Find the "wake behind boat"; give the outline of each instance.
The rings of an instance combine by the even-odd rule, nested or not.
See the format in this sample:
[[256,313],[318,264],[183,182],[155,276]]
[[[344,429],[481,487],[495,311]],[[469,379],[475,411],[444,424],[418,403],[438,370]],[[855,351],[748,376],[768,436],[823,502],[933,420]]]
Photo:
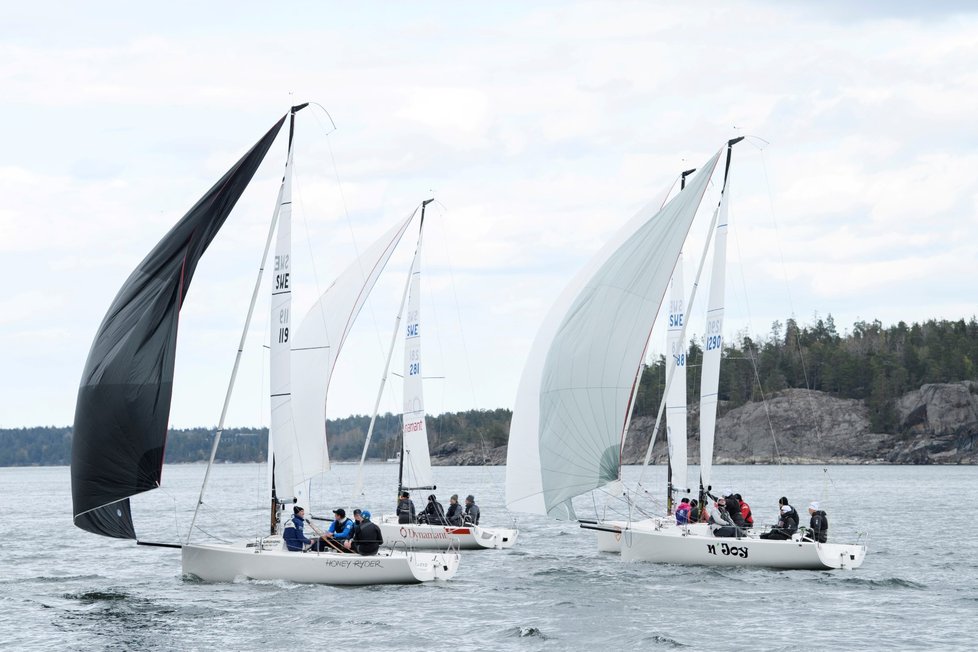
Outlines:
[[[710,242],[704,248],[688,303],[684,301],[680,260],[687,235],[723,152],[722,147],[685,186],[685,179],[693,170],[682,173],[683,187],[672,200],[650,204],[620,230],[567,287],[545,319],[528,356],[514,407],[507,457],[507,505],[511,509],[548,515],[560,519],[576,519],[573,498],[596,491],[614,500],[624,498],[632,514],[636,495],[622,490],[621,455],[634,407],[652,327],[670,285],[668,362],[666,384],[644,466],[648,465],[664,411],[668,408],[669,478],[667,482],[667,513],[671,515],[674,496],[691,493],[686,480],[685,311],[692,307]],[[857,568],[866,556],[865,545],[809,542],[796,535],[786,540],[768,540],[732,526],[732,539],[715,536],[716,527],[701,523],[681,525],[655,516],[641,519],[581,521],[582,528],[597,532],[599,551],[620,552],[623,559],[668,563],[812,569]],[[732,148],[742,137],[727,142],[722,191],[709,228],[714,240],[714,280],[710,289],[701,388],[701,479],[698,503],[705,510],[710,486],[722,339],[725,245]]]
[[[129,497],[160,486],[173,380],[179,313],[198,262],[246,188],[288,116],[288,149],[285,169],[202,487],[185,544],[162,544],[182,548],[183,574],[208,581],[229,581],[242,578],[348,585],[412,583],[451,578],[458,569],[458,550],[446,545],[440,553],[418,553],[393,544],[372,555],[377,546],[360,548],[365,554],[289,551],[281,534],[288,508],[308,501],[308,481],[329,469],[325,427],[326,396],[336,360],[369,291],[416,212],[396,224],[344,271],[319,299],[296,330],[291,323],[291,292],[295,282],[291,248],[292,160],[296,113],[308,105],[294,106],[165,236],[123,285],[100,326],[85,367],[76,407],[71,467],[74,522],[79,528],[108,537],[136,539]],[[271,415],[268,450],[271,475],[271,521],[266,535],[235,543],[194,543],[192,539],[223,430],[228,407],[272,241],[277,231],[270,309],[269,375]]]

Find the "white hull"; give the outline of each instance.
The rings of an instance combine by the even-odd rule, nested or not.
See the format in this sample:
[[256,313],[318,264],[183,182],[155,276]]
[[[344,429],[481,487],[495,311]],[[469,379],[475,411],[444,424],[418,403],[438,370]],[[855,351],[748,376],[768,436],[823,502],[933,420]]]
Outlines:
[[408,584],[452,578],[457,571],[459,560],[457,552],[426,553],[382,550],[376,556],[364,556],[332,552],[290,552],[285,549],[280,538],[276,537],[257,542],[252,541],[229,544],[187,544],[182,549],[182,572],[208,582],[231,582],[238,578],[261,580],[284,580],[299,583],[342,585]]
[[795,540],[781,541],[759,539],[754,532],[743,538],[720,538],[712,536],[707,525],[679,526],[668,522],[664,523],[653,520],[622,526],[620,522],[607,522],[596,525],[606,530],[597,530],[599,549],[612,548],[611,539],[618,544],[622,559],[626,561],[646,561],[687,565],[732,566],[819,570],[859,568],[865,557],[866,549],[865,545],[803,542],[797,534]]
[[514,547],[519,530],[508,528],[487,528],[469,525],[461,526],[442,526],[418,524],[398,524],[395,516],[387,515],[378,524],[381,529],[385,544],[390,544],[399,541],[405,543],[408,547],[418,549],[444,549],[451,544],[463,550],[502,549]]

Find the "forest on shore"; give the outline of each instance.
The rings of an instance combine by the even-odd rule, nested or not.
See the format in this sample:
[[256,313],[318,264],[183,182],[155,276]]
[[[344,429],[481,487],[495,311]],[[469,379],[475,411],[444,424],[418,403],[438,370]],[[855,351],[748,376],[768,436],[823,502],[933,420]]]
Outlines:
[[[900,424],[895,407],[899,397],[926,384],[978,380],[978,319],[938,320],[884,327],[879,321],[857,321],[850,330],[839,333],[831,315],[801,326],[793,319],[774,323],[766,336],[741,335],[736,341],[724,342],[720,382],[721,413],[749,403],[762,401],[788,388],[809,388],[839,398],[856,399],[866,403],[873,432],[899,435]],[[489,451],[506,444],[512,412],[507,409],[459,411],[426,418],[432,456],[465,448],[489,460]],[[41,426],[0,430],[0,466],[63,465],[70,463],[71,427]],[[259,462],[267,458],[267,428],[227,428],[216,459],[229,462]],[[359,459],[370,418],[367,414],[327,421],[330,457],[338,461]],[[170,429],[164,458],[170,463],[207,461],[214,433],[213,428]],[[665,358],[660,356],[645,367],[635,405],[635,417],[656,415],[665,379]],[[367,458],[385,459],[394,457],[399,447],[400,415],[379,415]],[[703,344],[694,336],[687,357],[689,402],[698,401]]]

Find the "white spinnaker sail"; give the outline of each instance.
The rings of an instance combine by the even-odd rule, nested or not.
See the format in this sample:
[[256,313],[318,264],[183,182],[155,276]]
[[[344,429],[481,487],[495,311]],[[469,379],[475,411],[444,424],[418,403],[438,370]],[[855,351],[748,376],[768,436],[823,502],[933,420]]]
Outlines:
[[516,397],[507,457],[507,504],[510,509],[545,514],[558,518],[569,515],[569,499],[619,478],[621,441],[630,408],[630,397],[652,325],[666,291],[682,245],[719,158],[720,151],[705,164],[690,185],[660,209],[658,201],[646,207],[624,226],[565,290],[544,321],[531,348]]
[[271,421],[270,426],[270,437],[275,463],[275,482],[277,494],[281,499],[292,500],[295,484],[293,472],[293,462],[295,443],[291,404],[290,342],[291,290],[294,280],[291,275],[291,210],[292,154],[290,146],[280,197],[276,244],[273,265],[270,312],[270,361],[269,365]]
[[674,376],[670,385],[666,403],[667,437],[673,489],[686,494],[689,487],[687,480],[687,400],[686,377],[686,348],[683,336],[683,325],[685,320],[683,268],[682,254],[680,254],[672,279],[669,299],[666,364],[674,367],[672,372]]
[[711,478],[715,432],[720,368],[723,341],[722,334],[724,311],[724,304],[728,208],[730,189],[730,177],[728,172],[725,189],[721,197],[718,221],[714,233],[714,253],[706,320],[700,399],[700,479],[703,487],[710,487]]
[[404,399],[402,435],[402,485],[405,489],[433,487],[433,480],[426,428],[422,376],[420,300],[420,258],[422,242],[420,236],[412,264],[410,284],[404,330],[405,334],[403,392]]
[[337,358],[362,306],[414,215],[413,211],[407,218],[396,224],[371,245],[345,270],[335,280],[304,317],[292,338],[292,410],[294,423],[295,445],[293,456],[294,482],[299,485],[329,468],[329,462],[326,437],[326,403],[328,389]]

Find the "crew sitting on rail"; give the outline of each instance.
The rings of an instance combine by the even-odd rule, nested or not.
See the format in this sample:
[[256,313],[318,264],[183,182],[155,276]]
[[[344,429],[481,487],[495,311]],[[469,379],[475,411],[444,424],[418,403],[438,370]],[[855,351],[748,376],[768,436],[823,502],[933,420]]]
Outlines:
[[814,501],[809,504],[808,511],[811,517],[809,529],[804,535],[803,539],[807,541],[816,541],[824,544],[827,540],[828,522],[826,513],[820,509],[818,502]]
[[[716,505],[716,515],[710,518],[710,523],[716,526],[712,531],[713,536],[727,538],[735,537],[739,538],[743,533],[736,523],[738,517],[742,521],[739,509],[739,502],[733,508],[729,503],[733,496],[729,498],[720,497]],[[736,502],[734,498],[732,502]]]
[[418,522],[433,525],[446,525],[447,523],[444,510],[442,506],[437,500],[435,494],[428,495],[428,502],[423,512],[418,517]]
[[744,527],[749,528],[753,527],[754,523],[750,506],[742,498],[741,494],[738,493],[733,495],[740,503],[742,516],[744,521]]
[[684,496],[681,500],[675,511],[675,517],[677,525],[681,525],[689,523],[691,508],[690,499]]
[[794,508],[789,504],[786,497],[779,498],[779,520],[776,526],[766,533],[760,535],[760,539],[777,540],[790,540],[798,528],[798,515]]
[[294,514],[292,518],[285,522],[283,533],[283,538],[286,544],[287,550],[301,552],[305,546],[311,543],[311,540],[305,537],[303,532],[304,522],[304,509],[296,504],[293,508]]
[[453,494],[450,498],[450,504],[446,516],[448,524],[454,526],[461,526],[463,523],[463,511],[462,506],[458,503],[458,494]]
[[478,525],[480,518],[480,508],[475,504],[474,495],[468,495],[465,500],[465,509],[463,517],[464,523],[468,525]]
[[339,552],[353,552],[346,548],[344,544],[353,537],[353,521],[346,518],[346,514],[343,508],[333,509],[334,519],[330,525],[328,531],[322,534],[318,540],[314,542],[310,549],[312,550],[321,551],[329,550]]
[[358,519],[358,526],[354,532],[353,539],[348,541],[344,544],[345,548],[364,556],[369,556],[376,555],[380,547],[383,543],[383,538],[381,530],[377,525],[370,521],[371,515],[369,511],[356,509],[354,518]]

